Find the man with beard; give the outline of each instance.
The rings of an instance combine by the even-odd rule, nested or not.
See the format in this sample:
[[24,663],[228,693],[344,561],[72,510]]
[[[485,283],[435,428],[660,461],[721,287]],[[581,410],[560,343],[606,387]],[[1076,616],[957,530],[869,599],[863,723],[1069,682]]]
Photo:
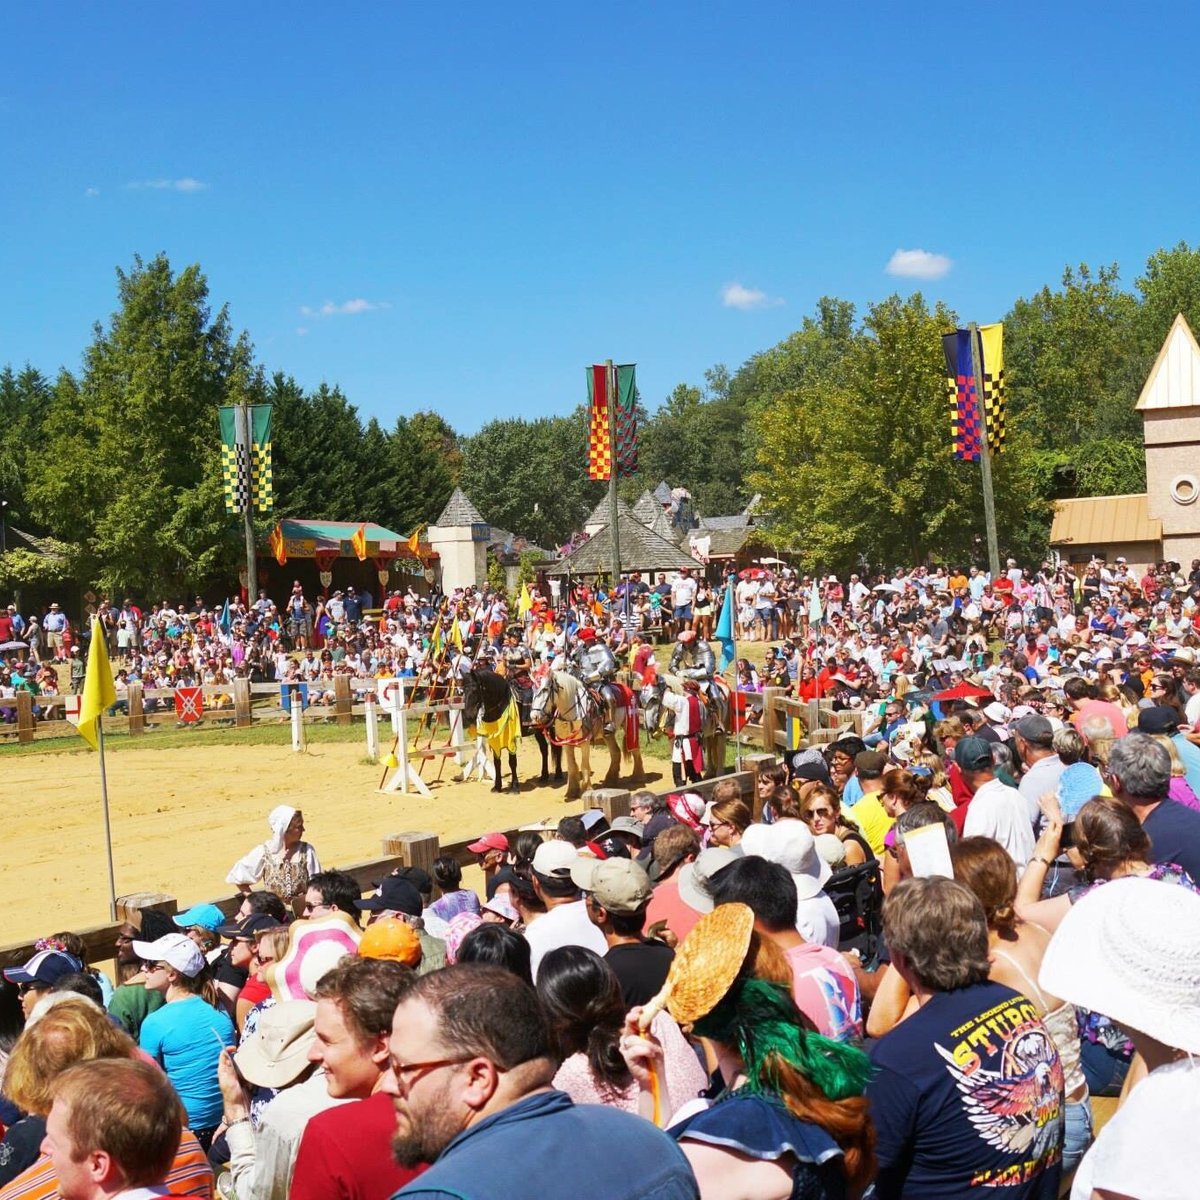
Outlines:
[[392,1029],[392,1014],[417,977],[399,963],[348,956],[319,980],[315,990],[315,1039],[307,1058],[323,1068],[332,1107],[310,1119],[300,1140],[288,1200],[381,1200],[414,1178],[416,1162],[400,1168],[393,1163],[386,1149],[394,1127],[390,1098],[380,1090],[388,1059],[388,1036]]
[[524,1200],[535,1192],[540,1200],[622,1200],[652,1195],[657,1200],[698,1200],[698,1189],[692,1171],[675,1142],[644,1118],[604,1105],[577,1105],[550,1085],[557,1067],[549,1029],[533,988],[503,968],[468,962],[422,977],[397,1006],[388,1047],[390,1065],[382,1083],[395,1108],[394,1157],[403,1167],[431,1161],[431,1167],[397,1194],[396,1200]]

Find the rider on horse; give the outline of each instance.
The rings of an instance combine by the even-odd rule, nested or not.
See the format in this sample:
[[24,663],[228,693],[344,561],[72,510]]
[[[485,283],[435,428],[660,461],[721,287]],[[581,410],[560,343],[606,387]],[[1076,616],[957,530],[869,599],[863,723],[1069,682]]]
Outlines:
[[617,660],[608,644],[597,636],[597,631],[591,627],[581,627],[576,633],[576,645],[571,652],[572,671],[590,687],[597,688],[615,678],[618,670]]
[[679,633],[669,666],[669,672],[683,679],[696,681],[699,685],[699,690],[704,697],[712,698],[712,681],[716,671],[716,662],[714,654],[707,641],[698,638],[695,630],[685,629]]

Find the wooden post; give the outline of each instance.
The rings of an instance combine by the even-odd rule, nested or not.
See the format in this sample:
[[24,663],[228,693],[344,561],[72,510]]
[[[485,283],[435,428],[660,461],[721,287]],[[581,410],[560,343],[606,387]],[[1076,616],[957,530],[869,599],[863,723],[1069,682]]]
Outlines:
[[378,713],[374,692],[367,692],[365,698],[365,714],[367,757],[373,762],[378,762],[379,756],[378,729]]
[[762,734],[763,742],[763,751],[768,754],[774,755],[777,750],[776,736],[779,731],[779,710],[776,701],[784,695],[784,689],[777,687],[765,687],[762,692],[763,702]]
[[812,699],[806,702],[806,709],[805,722],[807,731],[810,738],[813,733],[820,729],[820,709],[819,700]]
[[179,912],[178,898],[162,893],[140,892],[117,897],[116,903],[118,923],[127,922],[141,928],[141,911],[149,909],[156,910],[168,916],[174,916]]
[[606,821],[610,826],[617,816],[629,816],[631,794],[628,790],[609,788],[594,788],[584,793],[582,799],[586,810],[592,808],[600,809],[603,813]]
[[136,736],[144,733],[143,685],[140,681],[133,681],[128,686],[127,700],[128,706],[128,731],[131,736]]
[[388,856],[399,856],[405,866],[420,867],[429,873],[434,860],[440,855],[440,843],[437,834],[421,831],[409,831],[385,835],[382,841],[383,853]]
[[748,771],[752,774],[754,780],[750,805],[754,821],[760,821],[762,812],[762,802],[759,796],[757,785],[757,779],[760,772],[775,765],[777,761],[775,755],[767,753],[745,756],[744,762]]
[[350,685],[350,676],[342,674],[334,675],[334,694],[335,722],[339,725],[349,725],[352,720],[352,695]]
[[249,678],[238,677],[233,680],[233,694],[235,714],[235,728],[246,728],[252,726],[252,703],[251,682]]
[[17,725],[18,741],[22,743],[32,742],[34,738],[35,723],[33,711],[33,696],[27,691],[21,690],[16,692]]

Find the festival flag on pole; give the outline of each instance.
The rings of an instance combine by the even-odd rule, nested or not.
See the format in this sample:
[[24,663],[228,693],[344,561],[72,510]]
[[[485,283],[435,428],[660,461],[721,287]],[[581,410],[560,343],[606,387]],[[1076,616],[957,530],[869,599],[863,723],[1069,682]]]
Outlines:
[[588,478],[595,480],[609,480],[612,473],[612,445],[610,439],[610,404],[615,405],[612,415],[615,420],[616,464],[619,477],[636,474],[638,463],[638,438],[636,424],[636,391],[635,364],[615,366],[616,382],[616,397],[610,397],[608,368],[604,363],[587,368],[589,407]]
[[351,545],[359,561],[365,561],[367,557],[367,548],[366,525],[363,522],[351,537]]
[[528,612],[532,609],[532,601],[527,584],[523,582],[518,602],[518,615],[523,620]]
[[735,657],[734,626],[734,585],[730,580],[726,586],[724,598],[714,637],[721,643],[721,655],[717,672],[724,672]]
[[942,337],[946,366],[947,386],[951,423],[952,446],[954,457],[962,461],[979,462],[982,433],[982,415],[978,402],[971,358],[970,333],[964,329],[958,329]]
[[256,405],[250,407],[251,467],[251,493],[254,507],[261,512],[269,512],[273,507],[272,435],[272,405]]
[[432,662],[436,662],[441,653],[442,647],[442,623],[443,619],[441,614],[439,614],[436,621],[430,638],[428,659]]
[[237,409],[233,405],[219,408],[219,419],[222,445],[221,458],[223,489],[227,511],[233,513],[244,512],[249,502],[250,492],[249,466],[245,450],[237,435]]
[[91,639],[77,727],[79,733],[93,749],[99,749],[97,725],[104,712],[117,702],[113,676],[105,642],[105,634],[97,617],[93,622]]
[[811,586],[809,598],[809,608],[808,613],[810,623],[819,624],[823,618],[823,612],[821,602],[819,583],[815,580]]
[[980,346],[980,367],[982,378],[982,397],[987,420],[988,447],[991,452],[998,455],[1003,449],[1006,433],[1005,409],[1006,395],[1003,355],[1003,323],[979,326]]
[[286,543],[281,523],[278,523],[269,536],[269,546],[273,555],[280,566],[287,565]]
[[449,641],[461,653],[463,650],[463,643],[460,624],[457,618],[455,617],[451,620]]
[[414,557],[419,557],[420,534],[424,525],[418,525],[415,531],[406,541],[405,545]]
[[228,599],[226,599],[218,623],[219,628],[221,632],[227,635],[231,632],[232,622]]

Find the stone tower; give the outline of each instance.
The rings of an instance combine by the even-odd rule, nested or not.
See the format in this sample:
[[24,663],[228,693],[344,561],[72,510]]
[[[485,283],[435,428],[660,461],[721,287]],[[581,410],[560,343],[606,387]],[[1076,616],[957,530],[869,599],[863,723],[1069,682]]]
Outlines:
[[1144,386],[1136,406],[1143,419],[1149,516],[1162,520],[1162,557],[1182,563],[1185,574],[1192,560],[1200,558],[1200,346],[1183,315],[1179,313],[1171,327]]

